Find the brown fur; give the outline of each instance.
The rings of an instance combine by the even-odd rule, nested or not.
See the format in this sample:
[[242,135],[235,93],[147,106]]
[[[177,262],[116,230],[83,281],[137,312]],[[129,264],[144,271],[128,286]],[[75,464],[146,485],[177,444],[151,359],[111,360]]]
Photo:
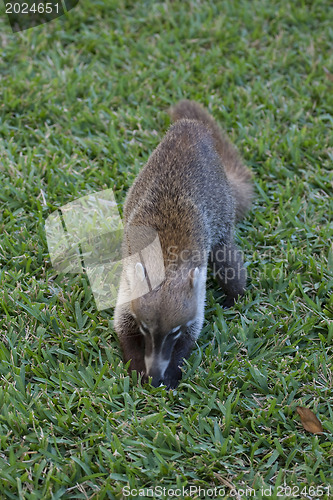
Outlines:
[[[233,236],[235,220],[240,218],[250,206],[252,194],[251,173],[243,164],[236,150],[219,128],[211,116],[197,103],[190,101],[182,101],[169,111],[175,121],[138,176],[128,193],[124,208],[124,222],[125,232],[123,257],[137,255],[152,241],[149,228],[158,233],[163,255],[165,278],[161,285],[137,299],[115,306],[115,326],[123,351],[125,361],[131,360],[131,368],[146,375],[144,357],[151,354],[148,338],[143,339],[139,325],[146,324],[155,339],[155,347],[162,344],[174,327],[182,323],[182,333],[175,345],[170,347],[172,353],[168,367],[162,375],[158,367],[150,365],[150,374],[153,378],[153,384],[158,385],[161,380],[170,387],[175,387],[181,376],[180,368],[183,358],[188,356],[201,330],[204,312],[207,259],[213,267],[213,271],[226,295],[226,305],[230,306],[245,290],[246,276],[242,256],[235,246]],[[135,287],[135,278],[124,271],[120,295]],[[133,227],[142,229],[133,239],[131,232]],[[199,276],[195,284],[192,280],[193,276]]]
[[228,179],[232,187],[236,202],[236,217],[239,221],[250,208],[251,202],[253,196],[252,175],[251,171],[244,165],[240,156],[234,146],[222,131],[210,114],[196,102],[187,100],[182,100],[169,110],[169,113],[174,122],[181,119],[192,119],[197,120],[205,124],[212,133],[215,147],[221,158]]

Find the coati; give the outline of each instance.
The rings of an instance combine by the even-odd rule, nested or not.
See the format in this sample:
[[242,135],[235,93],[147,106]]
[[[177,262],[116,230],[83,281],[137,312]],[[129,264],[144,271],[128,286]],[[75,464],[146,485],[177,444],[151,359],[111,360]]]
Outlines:
[[[159,145],[153,153],[128,192],[124,207],[123,271],[114,318],[114,326],[120,341],[125,363],[130,360],[130,370],[137,370],[146,382],[150,376],[153,387],[164,383],[168,388],[176,388],[181,377],[181,366],[184,358],[188,357],[203,325],[207,268],[208,262],[212,265],[214,274],[226,296],[225,306],[230,306],[245,291],[246,275],[241,254],[234,244],[234,225],[250,207],[252,195],[251,172],[244,165],[236,150],[207,111],[196,102],[183,100],[170,109],[170,115],[174,122]],[[147,268],[154,266],[154,257],[150,258],[150,263],[142,259],[142,251],[153,239],[152,235],[145,237],[150,231],[158,235],[163,263],[154,267],[163,267],[163,280],[155,287],[150,286]],[[141,284],[146,286],[142,293],[131,293]],[[130,228],[135,228],[134,237],[130,237]]]

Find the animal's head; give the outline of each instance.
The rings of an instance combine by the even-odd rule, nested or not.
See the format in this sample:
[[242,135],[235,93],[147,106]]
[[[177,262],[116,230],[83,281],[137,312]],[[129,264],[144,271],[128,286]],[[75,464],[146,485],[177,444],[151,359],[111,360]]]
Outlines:
[[[145,340],[145,358],[146,374],[152,377],[152,385],[157,386],[163,383],[167,369],[171,361],[181,361],[182,355],[188,352],[188,344],[192,345],[191,332],[191,325],[202,322],[206,274],[206,268],[192,267],[186,266],[167,274],[163,282],[156,288],[147,293],[132,300],[130,305],[132,314]],[[141,263],[137,263],[135,267],[135,282],[144,284],[148,278],[145,269]]]

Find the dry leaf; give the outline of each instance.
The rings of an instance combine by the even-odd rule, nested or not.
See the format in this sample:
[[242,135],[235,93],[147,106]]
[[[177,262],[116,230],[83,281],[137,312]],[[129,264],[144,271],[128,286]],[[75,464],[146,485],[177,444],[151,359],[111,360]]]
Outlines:
[[321,424],[321,423],[316,416],[309,408],[297,406],[296,410],[299,415],[301,419],[301,422],[305,430],[306,430],[314,434],[322,434],[323,432],[323,428]]

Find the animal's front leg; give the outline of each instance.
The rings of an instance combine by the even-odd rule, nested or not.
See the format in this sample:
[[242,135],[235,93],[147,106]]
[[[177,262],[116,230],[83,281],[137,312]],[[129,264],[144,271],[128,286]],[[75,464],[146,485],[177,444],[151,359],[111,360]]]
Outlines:
[[213,271],[214,276],[216,277],[222,289],[226,295],[226,298],[223,305],[227,308],[232,306],[239,296],[244,295],[246,284],[246,270],[244,266],[242,253],[232,242],[228,244],[217,244],[212,250],[210,257],[210,261]]
[[130,361],[129,372],[130,374],[132,370],[135,370],[142,375],[145,375],[146,370],[145,367],[144,355],[145,349],[145,343],[144,338],[140,331],[134,318],[126,309],[125,309],[120,312],[116,310],[115,317],[115,329],[118,336],[123,354],[124,363]]
[[169,388],[173,388],[177,387],[179,383],[182,376],[181,366],[183,365],[183,361],[189,357],[192,349],[194,345],[195,341],[192,336],[185,332],[177,341],[174,348],[169,364],[167,368],[164,376],[163,383]]

